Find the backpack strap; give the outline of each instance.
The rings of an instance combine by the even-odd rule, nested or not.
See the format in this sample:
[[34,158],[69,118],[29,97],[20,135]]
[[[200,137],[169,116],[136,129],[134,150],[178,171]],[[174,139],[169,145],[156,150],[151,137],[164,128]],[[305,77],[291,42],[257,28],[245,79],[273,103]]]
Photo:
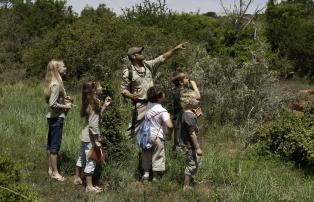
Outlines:
[[157,113],[153,116],[149,118],[147,116],[147,112],[145,113],[145,117],[146,116],[148,120],[150,120],[156,116],[164,112],[168,112],[166,111],[167,110],[163,111]]
[[143,60],[143,64],[144,68],[148,69],[151,73],[151,74],[154,79],[154,74],[155,74],[150,66],[144,61]]
[[134,93],[132,91],[132,87],[133,73],[132,66],[130,63],[128,66],[128,72],[129,86],[129,92],[132,93]]
[[[163,122],[162,122],[159,127],[156,135],[156,139],[158,138],[158,135],[162,126],[163,126]],[[152,117],[150,118],[153,118],[158,115],[164,112],[168,112],[166,111],[162,111],[158,113]],[[156,141],[156,140],[155,140],[155,141]]]

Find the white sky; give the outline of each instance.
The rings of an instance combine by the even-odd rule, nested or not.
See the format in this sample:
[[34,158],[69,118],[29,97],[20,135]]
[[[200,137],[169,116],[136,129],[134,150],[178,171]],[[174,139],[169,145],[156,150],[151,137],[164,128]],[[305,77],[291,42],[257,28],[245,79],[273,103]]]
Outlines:
[[[209,11],[213,11],[220,15],[223,14],[223,10],[220,4],[220,0],[166,0],[167,7],[173,10],[180,12],[195,12],[200,11],[201,13],[205,13]],[[130,7],[134,5],[142,2],[142,0],[68,0],[68,5],[72,5],[74,12],[80,13],[83,8],[88,5],[93,7],[97,8],[99,4],[106,4],[106,6],[112,9],[116,14],[121,14],[121,8]],[[254,0],[249,10],[249,13],[253,12],[257,7],[261,8],[265,6],[268,0]],[[232,9],[234,2],[238,2],[240,0],[222,0],[225,7]]]

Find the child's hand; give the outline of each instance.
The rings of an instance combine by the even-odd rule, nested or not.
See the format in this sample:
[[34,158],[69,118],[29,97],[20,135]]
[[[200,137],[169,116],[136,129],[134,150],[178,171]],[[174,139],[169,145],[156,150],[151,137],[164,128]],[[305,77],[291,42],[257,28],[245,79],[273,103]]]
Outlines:
[[99,141],[95,141],[95,146],[96,148],[100,148],[101,147],[101,143]]
[[198,149],[195,150],[197,151],[195,151],[198,156],[202,156],[202,151],[199,147]]
[[65,96],[65,99],[68,100],[72,101],[74,99],[70,96]]
[[139,99],[139,98],[138,94],[134,93],[133,93],[131,97],[131,99],[135,101]]
[[108,96],[105,98],[104,105],[106,107],[108,107],[110,104],[112,100],[110,96]]
[[200,117],[203,113],[202,114],[202,109],[200,107],[196,107],[198,108],[193,109],[194,114],[198,117]]
[[193,80],[189,80],[190,84],[192,85],[196,85],[196,82]]
[[72,104],[73,103],[69,102],[65,104],[65,109],[70,110],[72,106]]

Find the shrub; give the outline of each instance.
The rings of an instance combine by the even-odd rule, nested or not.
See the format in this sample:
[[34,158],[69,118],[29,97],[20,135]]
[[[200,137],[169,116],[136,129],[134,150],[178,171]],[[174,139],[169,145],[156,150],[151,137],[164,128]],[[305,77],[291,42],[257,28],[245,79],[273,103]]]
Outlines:
[[285,111],[278,116],[276,120],[266,123],[257,129],[253,136],[254,140],[258,142],[264,152],[273,153],[283,157],[301,164],[314,164],[314,114],[308,113],[304,116],[300,118],[289,112]]
[[182,59],[183,64],[186,68],[186,70],[196,82],[201,92],[202,98],[201,102],[207,121],[225,124],[225,123],[240,124],[242,125],[247,123],[247,121],[257,122],[270,117],[277,112],[280,107],[282,102],[282,98],[273,97],[272,86],[277,82],[275,72],[269,71],[269,62],[266,57],[264,52],[265,48],[262,42],[256,50],[252,50],[252,55],[256,56],[254,59],[241,64],[234,59],[226,56],[214,57],[208,55],[203,47],[199,46],[193,47],[184,54],[185,59]]
[[172,12],[171,10],[167,8],[165,0],[157,0],[156,2],[152,2],[149,0],[143,0],[143,2],[139,4],[137,4],[131,8],[126,8],[122,9],[124,18],[129,21],[137,22],[145,26],[152,26],[166,24],[168,20],[172,17]]
[[[125,119],[122,115],[123,114],[121,110],[121,104],[119,104],[119,100],[116,95],[107,111],[103,114],[101,122],[101,131],[102,143],[108,150],[110,160],[117,159],[121,161],[125,161],[128,156],[130,149],[129,145],[127,142],[125,134],[124,136],[125,130],[124,132],[122,126]],[[107,95],[113,97],[114,93],[112,87],[106,83],[102,85],[104,89],[103,91],[103,95],[101,99],[104,100]]]
[[38,195],[36,193],[31,190],[30,186],[25,184],[21,183],[21,177],[20,170],[21,166],[16,162],[8,157],[0,156],[0,201],[12,202],[21,201],[35,201],[38,199]]

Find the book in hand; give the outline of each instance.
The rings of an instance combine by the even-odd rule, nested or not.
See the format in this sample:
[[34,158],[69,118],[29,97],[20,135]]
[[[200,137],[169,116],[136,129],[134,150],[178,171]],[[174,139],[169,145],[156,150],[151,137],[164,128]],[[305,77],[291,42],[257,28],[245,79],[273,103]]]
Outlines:
[[107,158],[107,152],[104,148],[100,147],[92,147],[94,148],[90,149],[88,155],[88,159],[93,160],[98,162],[102,162],[106,160]]
[[203,113],[202,114],[202,109],[199,107],[195,108],[197,109],[193,109],[193,111],[197,117],[200,117]]

